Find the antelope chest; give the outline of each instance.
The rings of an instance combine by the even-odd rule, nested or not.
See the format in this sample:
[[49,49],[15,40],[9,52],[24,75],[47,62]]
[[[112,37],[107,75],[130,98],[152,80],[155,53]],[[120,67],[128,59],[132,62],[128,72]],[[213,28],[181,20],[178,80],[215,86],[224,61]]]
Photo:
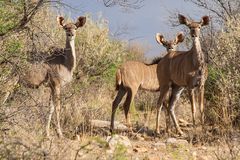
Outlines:
[[68,70],[67,68],[63,67],[63,69],[61,69],[60,73],[59,71],[59,77],[61,80],[60,79],[61,83],[61,86],[63,86],[71,81],[72,81],[73,77],[72,79],[73,75],[73,72]]
[[68,83],[72,80],[73,72],[74,71],[69,71],[67,68],[61,65],[57,65],[59,66],[55,66],[54,69],[52,69],[50,74],[53,80],[59,82],[61,86],[63,86]]

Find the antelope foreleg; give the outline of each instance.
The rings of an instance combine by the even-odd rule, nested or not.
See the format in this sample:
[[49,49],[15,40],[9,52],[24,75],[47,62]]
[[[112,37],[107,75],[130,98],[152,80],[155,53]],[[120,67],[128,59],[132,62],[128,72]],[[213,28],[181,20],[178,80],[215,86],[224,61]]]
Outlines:
[[175,86],[172,87],[172,94],[170,100],[169,107],[169,111],[172,119],[174,123],[176,129],[179,134],[182,135],[183,133],[179,126],[179,125],[176,118],[175,111],[174,112],[175,108],[175,105],[180,96],[180,95],[183,90],[183,88],[175,85]]
[[196,111],[195,100],[195,94],[193,89],[189,90],[191,89],[188,90],[189,94],[189,97],[191,105],[192,117],[193,124],[194,128],[196,124],[195,120],[196,118],[195,119],[196,115]]

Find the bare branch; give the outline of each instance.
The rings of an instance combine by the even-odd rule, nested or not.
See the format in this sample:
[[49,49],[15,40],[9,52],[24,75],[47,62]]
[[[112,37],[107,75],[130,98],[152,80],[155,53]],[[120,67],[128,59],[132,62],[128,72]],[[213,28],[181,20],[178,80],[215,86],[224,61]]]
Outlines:
[[[225,3],[221,0],[217,0],[217,1],[220,5],[221,7],[225,12],[228,16],[230,18],[232,18],[231,14],[230,14],[228,9],[225,7]],[[229,4],[229,3],[228,2],[228,4]]]
[[[23,10],[18,13],[23,15],[21,19],[19,20],[18,24],[7,32],[5,33],[0,34],[1,39],[5,39],[3,38],[7,36],[7,35],[12,33],[13,32],[19,32],[25,29],[28,24],[38,12],[40,9],[46,5],[51,5],[57,4],[63,6],[67,5],[59,0],[38,0],[33,2],[28,0],[24,0],[22,3],[23,7]],[[11,5],[10,3],[9,5]]]
[[188,1],[194,4],[211,12],[214,14],[223,21],[227,21],[230,17],[231,20],[232,18],[236,19],[236,15],[240,13],[240,1],[238,0],[215,0],[211,1],[203,0],[186,0],[184,1]]
[[111,7],[117,5],[122,6],[120,7],[127,8],[138,9],[142,7],[143,6],[142,3],[144,0],[103,0],[105,6],[107,7]]

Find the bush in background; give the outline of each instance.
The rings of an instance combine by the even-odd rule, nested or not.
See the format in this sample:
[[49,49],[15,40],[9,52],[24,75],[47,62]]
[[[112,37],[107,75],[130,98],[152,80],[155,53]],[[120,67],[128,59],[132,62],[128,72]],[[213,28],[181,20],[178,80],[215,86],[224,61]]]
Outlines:
[[210,54],[211,54],[212,60],[211,64],[209,68],[209,76],[206,85],[206,96],[208,104],[206,108],[207,109],[206,116],[209,123],[220,125],[227,129],[226,126],[233,127],[233,125],[237,125],[239,128],[240,118],[240,62],[240,57],[239,53],[240,47],[240,24],[239,15],[237,19],[230,19],[226,22],[223,30],[218,33],[215,37],[215,43]]

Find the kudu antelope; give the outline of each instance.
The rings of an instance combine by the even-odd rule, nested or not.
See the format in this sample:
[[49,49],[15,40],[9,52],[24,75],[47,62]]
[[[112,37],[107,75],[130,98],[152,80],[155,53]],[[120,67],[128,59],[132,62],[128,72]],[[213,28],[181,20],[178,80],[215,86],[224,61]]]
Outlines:
[[[156,62],[152,62],[154,63],[148,65],[141,62],[133,61],[129,61],[125,63],[117,70],[116,75],[116,89],[118,92],[112,104],[112,109],[111,122],[110,131],[113,132],[114,128],[114,119],[117,108],[122,99],[125,94],[127,94],[127,96],[123,106],[127,125],[129,128],[131,125],[130,120],[128,112],[129,112],[130,105],[134,99],[135,96],[139,88],[140,89],[151,91],[159,91],[160,86],[159,83],[157,75],[157,63],[159,62],[159,58]],[[177,47],[178,44],[184,40],[184,37],[182,33],[179,33],[176,37],[176,39],[171,41],[165,41],[161,43],[167,50],[168,51],[175,51]],[[160,34],[156,35],[156,39],[160,44],[160,38],[161,40],[163,36]]]
[[[174,123],[176,129],[179,134],[183,134],[177,122],[175,114],[174,109],[176,102],[179,98],[182,91],[184,87],[189,90],[191,99],[192,111],[195,112],[195,107],[194,88],[202,88],[206,78],[207,72],[204,60],[204,55],[201,49],[200,38],[199,40],[200,31],[201,27],[209,24],[209,16],[203,16],[200,22],[194,22],[189,20],[185,17],[183,15],[179,15],[179,20],[180,24],[184,24],[189,27],[191,36],[193,40],[192,48],[188,51],[171,51],[165,56],[163,58],[158,64],[157,69],[157,73],[160,86],[160,96],[158,102],[157,113],[156,128],[156,132],[159,133],[159,126],[160,112],[167,95],[169,88],[172,87],[172,91],[168,107],[168,111]],[[201,113],[203,116],[203,105],[202,103],[201,108]],[[201,98],[203,99],[203,93],[201,93]],[[200,102],[203,103],[202,99]]]
[[31,64],[30,70],[20,77],[20,82],[27,86],[36,88],[46,81],[51,90],[50,102],[54,101],[51,103],[46,128],[46,135],[49,136],[50,125],[54,108],[56,108],[57,132],[59,137],[62,137],[62,133],[60,125],[60,108],[61,110],[60,97],[61,89],[65,84],[70,82],[72,79],[73,72],[76,66],[75,42],[76,30],[84,25],[86,21],[86,17],[79,17],[76,23],[69,23],[65,24],[63,17],[58,17],[57,20],[60,26],[65,30],[66,34],[66,44],[64,50],[56,49],[54,54],[48,58],[42,63]]
[[[204,86],[208,73],[207,67],[205,64],[203,70],[204,71],[203,76],[200,76],[201,80],[199,81],[200,83],[198,86],[193,89],[191,88],[187,88],[188,90],[189,98],[191,103],[192,115],[193,126],[195,127],[196,125],[195,118],[196,120],[195,115],[196,110],[195,103],[195,94],[197,94],[198,98],[199,105],[201,114],[201,119],[202,125],[204,120],[203,107],[204,90]],[[163,36],[158,42],[159,44],[163,44],[165,41]],[[166,125],[167,127],[167,131],[168,129],[168,125]],[[166,122],[169,123],[171,122]],[[167,118],[166,120],[168,120]]]

